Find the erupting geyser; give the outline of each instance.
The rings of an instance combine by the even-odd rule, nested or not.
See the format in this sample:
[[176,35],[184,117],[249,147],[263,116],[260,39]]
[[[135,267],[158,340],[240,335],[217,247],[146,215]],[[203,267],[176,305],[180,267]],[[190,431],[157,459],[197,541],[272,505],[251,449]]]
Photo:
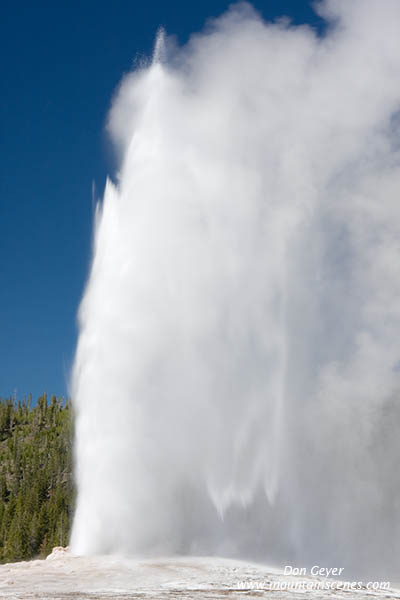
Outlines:
[[116,184],[108,182],[96,219],[92,268],[80,310],[80,333],[73,376],[73,395],[75,404],[78,498],[71,543],[74,553],[116,553],[143,554],[203,553],[318,564],[393,572],[400,552],[399,408],[400,386],[400,7],[398,0],[327,0],[317,6],[330,25],[322,38],[309,28],[291,26],[286,20],[266,25],[248,4],[237,5],[182,48],[166,49],[162,32],[158,37],[153,63],[124,77],[110,112],[109,129],[122,157]]

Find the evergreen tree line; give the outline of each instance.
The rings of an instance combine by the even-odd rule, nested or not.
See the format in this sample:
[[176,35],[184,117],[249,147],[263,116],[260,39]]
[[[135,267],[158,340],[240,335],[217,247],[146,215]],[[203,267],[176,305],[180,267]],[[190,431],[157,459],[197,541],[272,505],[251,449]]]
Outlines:
[[69,540],[74,498],[74,487],[72,475],[72,433],[73,425],[71,403],[52,396],[48,402],[47,395],[42,395],[32,408],[31,397],[26,400],[17,402],[13,399],[0,400],[0,563],[29,559],[48,555],[54,546],[67,545]]

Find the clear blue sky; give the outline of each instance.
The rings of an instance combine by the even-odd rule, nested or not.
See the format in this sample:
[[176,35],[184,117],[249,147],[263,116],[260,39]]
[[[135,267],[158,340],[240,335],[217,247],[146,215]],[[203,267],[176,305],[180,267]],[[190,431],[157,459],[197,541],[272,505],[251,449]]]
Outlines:
[[[76,313],[89,266],[92,220],[92,181],[96,183],[97,195],[101,195],[107,173],[113,174],[115,163],[104,130],[104,123],[112,94],[123,73],[129,71],[136,56],[150,55],[157,27],[161,24],[183,44],[191,33],[200,30],[207,18],[221,14],[231,2],[222,0],[139,2],[132,0],[58,0],[3,0],[0,15],[0,59],[1,63],[0,136],[1,151],[0,180],[0,398],[16,393],[19,399],[31,392],[35,397],[45,391],[59,395],[67,395],[67,382],[76,343]],[[309,23],[318,28],[320,23],[307,0],[256,0],[253,4],[268,21],[283,14],[290,16],[295,23]]]

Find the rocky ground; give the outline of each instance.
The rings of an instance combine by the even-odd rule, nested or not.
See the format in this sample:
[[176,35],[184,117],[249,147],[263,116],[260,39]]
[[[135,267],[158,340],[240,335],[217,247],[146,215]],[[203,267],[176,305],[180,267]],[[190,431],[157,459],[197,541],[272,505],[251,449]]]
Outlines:
[[[12,598],[16,600],[29,600],[33,599],[50,600],[169,599],[207,599],[211,600],[222,599],[267,598],[292,600],[296,598],[311,599],[333,597],[337,599],[383,598],[400,599],[400,590],[388,589],[376,591],[367,589],[367,581],[362,588],[353,591],[346,589],[347,582],[341,587],[338,581],[329,580],[325,578],[284,576],[280,570],[237,561],[215,558],[177,558],[154,560],[140,560],[112,557],[75,557],[59,547],[47,559],[0,565],[0,598]],[[335,586],[335,590],[325,588]]]

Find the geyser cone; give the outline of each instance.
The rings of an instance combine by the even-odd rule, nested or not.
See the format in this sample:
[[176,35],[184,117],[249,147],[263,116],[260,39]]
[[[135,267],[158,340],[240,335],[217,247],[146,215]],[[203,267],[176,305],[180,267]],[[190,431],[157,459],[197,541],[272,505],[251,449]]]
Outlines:
[[[108,182],[102,206],[98,209],[92,269],[80,310],[80,333],[73,378],[76,425],[78,499],[71,544],[76,553],[218,553],[273,560],[328,561],[332,565],[391,572],[399,549],[397,439],[400,342],[399,311],[399,190],[400,8],[396,1],[329,1],[318,5],[331,24],[326,37],[318,38],[310,29],[265,24],[247,4],[234,8],[174,56],[173,67],[165,64],[164,33],[159,34],[151,66],[125,77],[111,110],[109,129],[123,156],[117,185]],[[370,544],[368,523],[374,525],[374,545]]]

